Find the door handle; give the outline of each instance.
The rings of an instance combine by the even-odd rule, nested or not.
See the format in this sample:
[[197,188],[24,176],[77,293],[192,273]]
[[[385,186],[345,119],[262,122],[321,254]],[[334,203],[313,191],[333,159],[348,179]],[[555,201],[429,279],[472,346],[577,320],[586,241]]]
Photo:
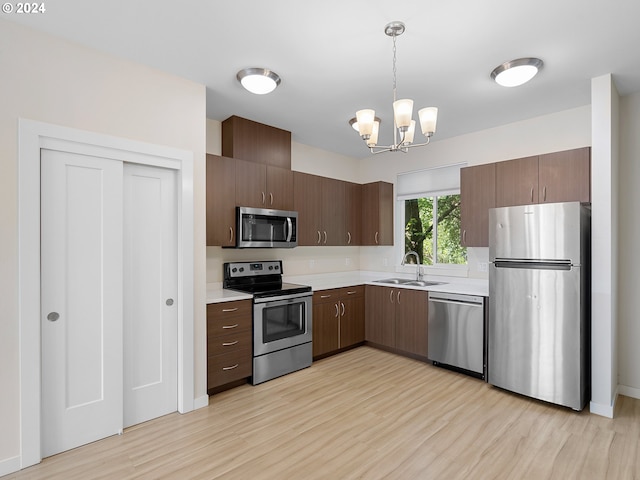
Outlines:
[[351,244],[351,233],[349,232],[347,232],[348,238],[348,244]]
[[229,227],[230,232],[230,236],[229,243],[233,243],[233,228],[231,227]]
[[271,192],[269,193],[270,197],[270,204],[272,207],[273,203],[273,193]]
[[376,230],[375,235],[375,242],[376,244],[380,243],[378,241],[378,233]]
[[47,320],[54,322],[58,320],[60,315],[59,314],[58,312],[50,312],[47,316]]
[[400,301],[400,296],[401,290],[398,290],[397,293],[397,302],[399,305]]
[[324,233],[324,244],[328,243],[327,242],[327,233],[326,231],[322,232]]
[[546,194],[547,188],[545,185],[543,188],[543,201],[546,202]]
[[236,341],[230,342],[223,342],[222,345],[225,346],[232,346],[238,344],[239,341],[237,339]]
[[341,315],[344,316],[345,314],[345,306],[343,302],[339,302],[341,303],[341,308],[342,310]]
[[231,370],[236,368],[240,365],[239,364],[235,364],[235,365],[227,367],[223,367],[222,370],[225,371]]
[[531,199],[532,204],[534,200],[534,189],[535,188],[531,187],[530,193]]
[[174,300],[172,298],[168,298],[165,303],[166,303],[167,306],[172,306],[174,304]]
[[390,292],[390,297],[389,295],[390,301],[392,304],[393,302],[393,295],[394,291],[392,289]]
[[466,230],[467,229],[463,230],[462,241],[463,244],[466,244]]
[[319,230],[317,231],[318,237],[317,244],[320,244],[321,242],[321,233]]
[[261,192],[262,196],[262,202],[261,202],[264,206],[266,197],[265,195],[265,192],[263,192],[265,191]]
[[339,308],[337,303],[335,304],[334,304],[336,311],[335,317],[338,318],[339,316]]
[[223,325],[222,328],[225,329],[230,329],[235,328],[239,326],[238,324],[233,324],[235,325]]

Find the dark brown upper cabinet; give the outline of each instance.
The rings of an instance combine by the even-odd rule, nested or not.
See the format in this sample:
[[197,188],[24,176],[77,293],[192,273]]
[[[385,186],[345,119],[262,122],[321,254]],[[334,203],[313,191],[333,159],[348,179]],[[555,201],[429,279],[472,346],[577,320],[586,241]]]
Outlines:
[[222,155],[228,157],[260,163],[290,170],[291,166],[291,132],[236,116],[232,116],[222,122]]

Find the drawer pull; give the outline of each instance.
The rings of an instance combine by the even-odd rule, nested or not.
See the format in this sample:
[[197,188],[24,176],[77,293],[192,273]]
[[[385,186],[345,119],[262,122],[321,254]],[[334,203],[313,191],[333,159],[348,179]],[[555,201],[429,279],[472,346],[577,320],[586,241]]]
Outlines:
[[239,326],[238,324],[233,324],[235,325],[223,325],[222,328],[225,329],[230,329],[235,328]]
[[329,298],[332,296],[330,295],[322,295],[319,297],[323,299],[325,298]]
[[238,344],[238,340],[231,342],[225,342],[221,344],[224,346],[232,346]]
[[240,365],[239,364],[235,364],[235,365],[228,367],[223,367],[222,370],[225,371],[231,370],[236,368]]
[[355,291],[347,291],[347,295],[350,295],[358,293]]
[[221,311],[225,313],[233,312],[238,310],[237,306],[236,308],[232,308],[224,309]]

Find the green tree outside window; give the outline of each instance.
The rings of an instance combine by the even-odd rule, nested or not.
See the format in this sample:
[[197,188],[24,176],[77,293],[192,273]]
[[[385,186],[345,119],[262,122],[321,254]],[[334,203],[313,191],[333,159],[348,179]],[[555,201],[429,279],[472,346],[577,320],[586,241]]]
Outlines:
[[[418,253],[422,263],[426,265],[445,264],[467,264],[467,249],[460,244],[460,195],[456,194],[405,200],[405,252],[412,250]],[[413,262],[414,258],[410,257],[409,262]]]

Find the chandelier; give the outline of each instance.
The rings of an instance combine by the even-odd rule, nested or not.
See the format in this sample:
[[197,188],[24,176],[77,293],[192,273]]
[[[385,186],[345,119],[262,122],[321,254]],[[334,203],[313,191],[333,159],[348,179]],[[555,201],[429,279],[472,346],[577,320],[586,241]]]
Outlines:
[[418,112],[421,130],[426,138],[426,142],[413,144],[416,122],[412,120],[413,104],[413,99],[396,99],[396,38],[406,30],[403,22],[391,22],[385,26],[385,34],[393,38],[393,108],[394,114],[393,145],[377,146],[380,121],[373,109],[364,109],[356,112],[356,117],[351,119],[350,123],[358,132],[369,148],[372,154],[401,151],[405,153],[411,148],[429,144],[431,136],[435,133],[438,107],[421,108]]

